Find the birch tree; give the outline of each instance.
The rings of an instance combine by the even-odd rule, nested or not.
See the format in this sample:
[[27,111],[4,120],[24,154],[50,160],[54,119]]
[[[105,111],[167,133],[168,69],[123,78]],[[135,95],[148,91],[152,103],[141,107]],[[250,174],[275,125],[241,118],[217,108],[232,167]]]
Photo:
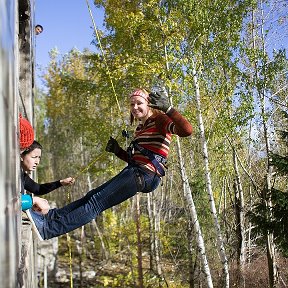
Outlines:
[[195,95],[197,108],[198,122],[199,127],[202,146],[203,159],[205,168],[205,174],[207,191],[209,196],[209,200],[211,212],[213,218],[216,231],[218,249],[221,260],[223,266],[223,270],[225,279],[225,287],[229,287],[229,271],[228,262],[226,254],[222,235],[219,222],[218,220],[216,207],[212,189],[211,177],[210,173],[209,164],[209,158],[206,139],[205,136],[205,132],[203,123],[201,106],[200,93],[198,81],[196,71],[194,65],[192,61],[194,68],[192,71],[195,88]]
[[[153,6],[160,13],[155,15],[153,23],[149,22],[149,15],[147,14],[147,22],[152,31],[156,31],[155,26],[160,28],[159,32],[149,39],[149,37],[145,38],[146,43],[142,43],[142,38],[133,38],[134,42],[138,46],[142,44],[142,48],[146,49],[149,48],[149,55],[153,55],[153,62],[149,64],[149,66],[153,72],[153,69],[158,75],[162,73],[169,74],[170,71],[168,58],[174,57],[172,53],[167,54],[168,48],[169,50],[174,46],[169,43],[170,36],[165,42],[165,46],[161,45],[161,40],[166,37],[165,33],[169,31],[169,25],[176,19],[172,19],[165,24],[161,19],[162,16],[167,19],[172,8],[169,3],[162,2],[159,7],[155,2]],[[187,195],[189,210],[192,215],[193,223],[195,225],[196,237],[205,273],[207,282],[209,287],[213,286],[205,251],[204,243],[199,224],[195,207],[193,201],[191,191],[186,174],[184,170],[183,159],[179,157],[181,168],[181,173],[182,177],[184,194]],[[149,13],[150,6],[145,7],[140,4],[139,9],[139,16],[143,14],[146,7],[146,13]],[[135,45],[133,48],[135,51],[131,51],[131,48],[128,48],[127,52],[130,53],[130,62],[136,55]],[[151,73],[144,76],[144,80],[150,75],[150,79],[148,83],[156,79],[154,74],[151,78]],[[143,54],[142,50],[139,55],[137,52],[138,62],[139,62]],[[178,142],[177,146],[178,154],[181,153],[180,143]],[[128,6],[126,13],[128,15],[131,11]],[[147,43],[152,43],[151,46],[146,47]],[[140,79],[140,76],[135,75],[135,78]],[[159,50],[160,45],[162,46],[163,50]],[[129,29],[132,33],[132,25]],[[147,55],[144,61],[148,61]],[[138,70],[134,72],[140,74]],[[105,9],[109,9],[107,5]],[[180,41],[177,45],[181,45]],[[124,15],[125,12],[120,12]],[[110,22],[113,19],[109,18]],[[122,5],[121,10],[124,9]],[[143,20],[141,19],[144,24],[144,17]],[[128,42],[126,40],[126,47]],[[156,53],[152,54],[154,50]],[[142,78],[141,82],[144,83]],[[155,62],[156,58],[158,62]],[[143,73],[141,76],[143,78]]]
[[238,165],[238,160],[236,154],[235,149],[233,149],[233,157],[235,173],[234,187],[235,193],[235,199],[236,229],[236,233],[238,242],[237,253],[237,261],[239,269],[239,287],[245,287],[245,284],[243,276],[244,269],[246,256],[245,252],[245,217],[244,210],[245,212],[244,198],[244,194],[241,181],[240,176]]
[[[165,276],[165,267],[161,265],[163,251],[160,218],[166,224],[173,219],[173,207],[162,206],[162,197],[172,202],[182,193],[185,198],[185,225],[176,232],[184,232],[189,223],[193,235],[187,234],[187,248],[190,260],[195,257],[195,265],[202,266],[208,287],[214,287],[210,270],[211,263],[227,288],[231,282],[227,257],[233,261],[235,237],[234,230],[228,226],[235,220],[226,216],[227,210],[232,210],[232,199],[230,207],[226,196],[223,206],[219,194],[219,187],[232,196],[232,175],[235,176],[235,204],[239,203],[239,209],[235,214],[240,239],[238,247],[241,270],[245,262],[244,198],[248,193],[252,203],[257,191],[254,186],[260,187],[261,177],[260,167],[265,167],[266,174],[262,197],[267,217],[273,222],[274,215],[268,213],[273,206],[273,172],[268,158],[259,159],[257,152],[267,155],[271,150],[271,130],[273,126],[271,109],[281,92],[285,95],[285,76],[278,73],[280,61],[269,61],[266,46],[262,46],[265,23],[249,21],[253,29],[247,30],[250,35],[241,42],[243,20],[248,10],[254,7],[254,1],[182,1],[94,1],[105,8],[105,30],[100,33],[104,53],[83,54],[74,51],[59,62],[53,60],[46,78],[50,88],[47,102],[50,139],[51,146],[56,149],[52,165],[60,173],[64,168],[58,160],[66,157],[72,171],[80,169],[101,151],[112,130],[117,135],[121,133],[123,121],[117,102],[127,111],[126,98],[132,88],[141,86],[150,88],[160,77],[168,89],[171,103],[194,123],[194,137],[188,141],[176,138],[176,145],[172,145],[169,162],[174,166],[179,165],[179,171],[170,169],[161,193],[160,205],[155,195],[148,195],[148,216],[150,221],[151,243],[157,274]],[[253,161],[249,158],[251,166],[245,167],[246,161],[241,162],[234,144],[238,141],[247,149],[250,138],[245,136],[248,122],[254,115],[258,116],[252,119],[253,128],[262,123],[258,146],[254,148]],[[124,165],[114,159],[105,157],[93,165],[89,171],[94,186],[114,173]],[[147,231],[139,231],[138,241],[131,245],[130,235],[118,233],[118,245],[110,245],[126,252],[128,242],[131,270],[134,278],[133,256],[139,246]],[[271,285],[276,285],[277,279],[275,245],[272,229],[266,233]],[[200,227],[201,221],[207,214],[203,198],[194,198],[200,191],[208,194],[211,214]],[[118,216],[115,207],[113,217],[121,219],[119,229],[132,219],[124,203],[127,211]],[[209,257],[217,253],[214,247],[215,235],[223,273],[219,273],[219,260],[208,263]],[[193,183],[195,175],[207,185],[194,188]],[[106,238],[98,228],[103,250],[107,249]],[[225,217],[225,230],[221,229],[221,216]],[[192,241],[197,242],[198,252],[192,250]],[[138,275],[140,284],[145,285],[141,271]],[[115,84],[116,96],[111,89],[110,79]],[[80,136],[85,148],[81,150],[78,144]],[[203,206],[202,213],[197,215],[197,206]],[[261,109],[252,110],[251,106],[256,103]],[[242,171],[245,176],[243,187],[240,178]],[[286,58],[280,53],[275,53],[275,58]],[[187,161],[187,155],[195,157],[195,161]],[[204,238],[208,239],[211,245],[205,247]],[[83,157],[80,163],[77,156],[80,152]],[[107,66],[110,71],[111,79],[107,75]],[[86,176],[80,188],[85,187]],[[188,274],[193,275],[192,264]],[[242,71],[242,84],[238,73]],[[177,239],[177,235],[168,235],[173,239]],[[211,228],[212,217],[215,233]],[[138,248],[138,260],[142,256]],[[120,138],[121,145],[127,141]],[[109,240],[114,242],[115,238],[109,236]],[[266,149],[259,149],[263,143]],[[285,103],[285,99],[282,95],[281,102]],[[94,44],[100,49],[96,39]],[[141,216],[146,216],[143,208]],[[121,217],[124,213],[125,222]]]
[[138,272],[138,286],[139,288],[143,288],[143,271],[142,250],[141,231],[140,216],[141,214],[139,200],[140,197],[138,193],[136,196],[135,206],[135,219],[136,225],[137,243],[137,254]]
[[178,138],[177,137],[177,142],[178,154],[180,166],[180,171],[182,180],[183,190],[185,196],[192,221],[193,228],[194,232],[196,235],[196,239],[198,250],[198,252],[202,261],[203,271],[204,272],[208,288],[209,287],[213,287],[212,277],[211,275],[209,266],[206,253],[205,248],[204,240],[202,234],[195,206],[192,196],[192,192],[189,184],[188,179],[185,168],[184,163],[181,152],[180,142]]
[[[271,101],[269,104],[270,95],[276,94],[275,89],[279,91],[279,87],[273,87],[273,79],[279,75],[277,69],[281,68],[276,56],[274,60],[269,59],[271,54],[267,51],[268,44],[267,37],[269,33],[274,31],[268,28],[270,19],[269,15],[274,15],[279,4],[281,7],[281,2],[267,3],[263,1],[258,1],[258,9],[253,10],[251,14],[251,31],[250,39],[251,47],[249,59],[253,68],[252,72],[253,88],[250,89],[255,92],[255,99],[258,104],[259,102],[259,117],[261,121],[261,134],[264,146],[264,151],[266,156],[265,161],[265,171],[264,182],[262,190],[261,199],[266,209],[265,214],[268,222],[273,220],[272,209],[273,205],[272,198],[272,190],[273,168],[270,158],[272,137],[271,133],[273,130],[272,126],[269,127],[267,116],[271,114]],[[266,232],[266,248],[269,272],[269,287],[277,287],[279,284],[279,273],[277,265],[277,254],[273,230],[269,229]]]

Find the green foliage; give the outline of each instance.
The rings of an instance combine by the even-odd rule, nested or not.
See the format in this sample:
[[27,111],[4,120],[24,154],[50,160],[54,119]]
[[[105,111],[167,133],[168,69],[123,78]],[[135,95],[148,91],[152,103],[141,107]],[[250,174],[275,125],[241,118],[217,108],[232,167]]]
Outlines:
[[277,167],[277,171],[282,174],[288,174],[288,156],[284,156],[277,154],[271,154],[271,164]]
[[[283,192],[272,188],[272,201],[273,205],[271,213],[273,214],[272,218],[268,217],[266,207],[264,203],[255,204],[253,212],[247,213],[252,222],[256,224],[254,233],[257,235],[257,233],[263,236],[269,232],[274,234],[275,240],[284,255],[288,257],[288,203],[288,196],[287,192]],[[262,244],[265,244],[264,240],[262,238]]]
[[[209,162],[214,195],[217,202],[227,241],[231,248],[231,258],[235,257],[234,245],[235,241],[233,199],[232,189],[234,176],[231,145],[236,148],[242,162],[241,170],[245,199],[249,196],[252,202],[258,200],[258,196],[251,188],[251,177],[258,185],[262,185],[267,155],[262,153],[263,133],[261,129],[259,95],[265,98],[268,108],[263,115],[268,119],[271,130],[285,123],[278,113],[272,113],[279,103],[285,104],[287,88],[287,62],[285,51],[278,51],[268,54],[255,27],[261,27],[250,22],[251,11],[257,11],[257,1],[209,1],[180,0],[174,1],[108,1],[98,0],[94,2],[105,9],[105,30],[100,32],[102,51],[98,42],[93,40],[98,52],[72,50],[61,58],[56,51],[51,51],[51,61],[45,77],[48,90],[45,94],[40,93],[36,111],[38,127],[37,132],[45,149],[45,163],[41,180],[80,174],[72,194],[74,200],[84,195],[90,186],[95,187],[116,174],[125,164],[103,150],[110,136],[117,137],[122,147],[126,147],[125,139],[119,137],[123,128],[129,121],[127,97],[134,87],[145,87],[149,90],[160,78],[167,87],[173,103],[194,125],[193,137],[181,140],[183,154],[190,184],[210,259],[214,260],[215,274],[220,272],[217,265],[218,257],[215,248],[215,238],[206,188],[201,145],[195,101],[196,90],[193,76],[197,76],[201,98],[201,107],[209,153]],[[162,218],[160,233],[162,263],[184,268],[180,273],[163,269],[175,282],[169,283],[169,287],[185,287],[184,279],[188,270],[187,231],[189,213],[185,207],[176,145],[172,143],[169,158],[169,175],[164,181],[171,184],[162,186],[161,206],[166,208],[160,211]],[[135,287],[136,272],[131,273],[130,267],[136,267],[137,241],[130,201],[126,201],[97,218],[112,260],[118,261],[122,257],[126,260],[125,264],[120,261],[125,270],[112,277],[106,275],[101,278],[106,287]],[[260,232],[264,234],[275,226],[277,240],[286,254],[286,236],[281,239],[281,233],[288,234],[285,227],[287,203],[286,195],[273,189],[274,221],[268,224],[264,205],[256,206],[252,217],[259,230],[255,230],[255,239]],[[271,157],[271,164],[278,166],[279,173],[286,173],[287,159],[283,143]],[[144,252],[150,253],[148,215],[143,209],[141,228]],[[160,287],[159,280],[153,273],[146,273],[144,278],[146,287]],[[221,197],[224,188],[227,194],[225,208]],[[66,193],[61,193],[62,202],[67,202]],[[100,249],[100,239],[95,244],[96,250]],[[249,135],[251,126],[254,133]]]
[[113,277],[105,276],[100,277],[100,280],[104,282],[103,283],[104,287],[133,287],[134,283],[134,281],[133,276],[131,272],[128,273],[115,275],[117,276],[115,277],[114,275]]
[[[262,235],[266,235],[269,232],[273,232],[276,242],[279,246],[283,254],[288,258],[288,239],[287,235],[288,219],[288,194],[286,190],[282,191],[274,187],[273,187],[271,191],[272,210],[267,212],[267,208],[264,203],[261,202],[255,205],[255,210],[250,214],[252,221],[256,224],[257,222],[257,229]],[[275,178],[284,176],[285,183],[288,173],[288,160],[287,155],[281,155],[277,153],[270,153],[270,165],[273,165],[275,169]],[[283,137],[282,141],[284,141],[284,147],[280,145],[277,150],[280,152],[282,147],[286,152],[287,144],[286,131],[280,131],[283,133],[279,133]],[[287,124],[287,114],[285,111],[282,114],[284,122],[281,123]],[[268,213],[272,212],[272,217],[268,217]],[[287,188],[287,185],[284,186]],[[281,142],[281,138],[279,142]]]

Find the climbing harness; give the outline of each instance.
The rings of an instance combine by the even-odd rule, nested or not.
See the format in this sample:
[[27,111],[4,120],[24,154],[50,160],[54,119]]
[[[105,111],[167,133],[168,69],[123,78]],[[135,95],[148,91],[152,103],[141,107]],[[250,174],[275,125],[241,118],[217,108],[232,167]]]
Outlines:
[[166,168],[167,159],[161,155],[154,153],[150,150],[138,144],[137,141],[132,141],[127,149],[129,162],[132,163],[132,156],[135,149],[137,149],[143,155],[149,158],[149,159],[155,168],[159,173],[162,177],[165,176],[165,171],[161,165],[162,163]]

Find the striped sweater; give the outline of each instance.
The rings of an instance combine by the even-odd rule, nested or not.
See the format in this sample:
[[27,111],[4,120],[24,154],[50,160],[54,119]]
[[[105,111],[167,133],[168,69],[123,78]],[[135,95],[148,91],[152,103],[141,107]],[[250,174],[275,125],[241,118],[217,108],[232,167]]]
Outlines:
[[[179,112],[172,107],[167,114],[159,113],[148,118],[144,124],[139,124],[134,133],[134,137],[133,141],[137,141],[139,145],[155,153],[167,158],[169,153],[169,149],[173,133],[181,137],[185,137],[191,135],[192,131],[192,127],[190,123]],[[154,166],[151,162],[147,156],[145,156],[139,151],[135,149],[132,155],[132,160],[135,164],[146,167],[149,171],[157,172]],[[127,162],[129,161],[128,157],[128,153],[124,149],[120,149],[116,156],[123,160]]]

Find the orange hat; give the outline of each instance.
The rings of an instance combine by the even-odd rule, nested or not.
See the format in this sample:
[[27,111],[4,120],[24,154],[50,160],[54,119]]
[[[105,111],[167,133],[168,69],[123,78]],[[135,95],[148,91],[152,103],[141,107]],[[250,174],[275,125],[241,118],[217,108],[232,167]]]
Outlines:
[[19,139],[20,149],[22,150],[27,148],[33,143],[34,139],[34,131],[30,123],[27,119],[23,118],[21,114],[19,116],[19,125],[20,135]]
[[143,98],[147,101],[148,101],[149,95],[149,93],[144,89],[139,89],[139,88],[135,90],[130,94],[130,98],[134,96],[139,96]]

